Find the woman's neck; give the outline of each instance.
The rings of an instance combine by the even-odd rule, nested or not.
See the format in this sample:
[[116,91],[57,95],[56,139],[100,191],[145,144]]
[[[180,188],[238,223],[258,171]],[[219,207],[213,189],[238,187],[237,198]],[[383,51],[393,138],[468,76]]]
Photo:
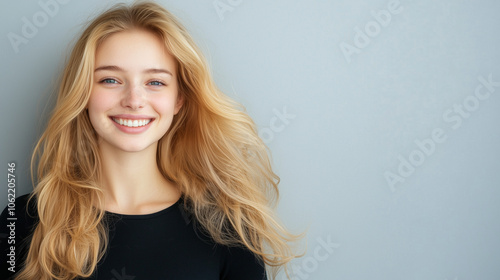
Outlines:
[[116,213],[127,214],[147,214],[156,212],[169,206],[176,202],[180,198],[180,193],[178,189],[175,185],[164,178],[159,169],[156,162],[156,154],[157,144],[151,146],[140,152],[127,152],[109,146],[104,143],[100,145],[101,169],[101,186],[105,195],[105,210]]

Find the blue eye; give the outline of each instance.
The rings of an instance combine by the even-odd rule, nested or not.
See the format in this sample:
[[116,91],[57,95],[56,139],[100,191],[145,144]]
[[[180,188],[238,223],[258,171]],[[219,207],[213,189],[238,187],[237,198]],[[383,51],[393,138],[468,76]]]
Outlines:
[[118,81],[114,80],[116,79],[107,78],[105,79],[104,79],[100,81],[101,83],[112,84],[118,84]]
[[158,86],[164,86],[165,84],[159,81],[152,81],[148,83],[149,85]]

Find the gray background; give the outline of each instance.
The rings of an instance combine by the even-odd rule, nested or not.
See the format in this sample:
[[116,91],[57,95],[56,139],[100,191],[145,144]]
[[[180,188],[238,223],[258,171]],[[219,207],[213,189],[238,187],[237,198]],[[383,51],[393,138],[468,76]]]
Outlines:
[[[281,203],[278,209],[284,223],[295,233],[308,228],[306,256],[294,261],[293,279],[494,280],[500,279],[500,176],[498,161],[499,155],[500,86],[492,86],[490,95],[477,99],[474,94],[477,87],[482,95],[490,91],[479,82],[481,77],[500,82],[500,31],[500,1],[401,0],[389,23],[375,23],[372,11],[388,10],[395,2],[386,0],[298,1],[227,0],[213,1],[165,1],[160,2],[182,20],[208,58],[216,81],[222,90],[245,106],[258,125],[260,132],[272,151],[274,164],[281,179]],[[41,133],[53,104],[52,94],[69,47],[85,22],[116,1],[57,1],[58,10],[50,15],[41,6],[54,0],[35,1],[2,1],[1,8],[1,150],[1,208],[6,205],[7,162],[16,162],[17,196],[30,192],[29,162],[34,143]],[[446,139],[425,153],[415,142],[430,138],[435,129],[440,129]],[[41,27],[28,38],[22,34],[23,18]],[[8,37],[14,33],[25,41],[15,48]],[[388,171],[401,179],[392,186],[385,178]],[[372,37],[356,38],[358,30],[370,33]],[[357,51],[347,55],[342,49],[355,47]],[[455,107],[465,105],[462,117]],[[283,120],[278,117],[285,111],[289,116]]]

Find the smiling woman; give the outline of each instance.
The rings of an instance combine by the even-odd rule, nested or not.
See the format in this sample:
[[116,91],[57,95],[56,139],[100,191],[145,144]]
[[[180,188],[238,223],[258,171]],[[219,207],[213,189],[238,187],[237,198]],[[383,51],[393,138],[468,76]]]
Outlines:
[[[13,275],[1,275],[3,279],[122,279],[126,278],[149,279],[267,279],[266,264],[272,279],[294,256],[288,243],[299,238],[287,232],[276,219],[273,209],[278,196],[278,178],[272,170],[265,145],[257,135],[254,123],[239,107],[216,88],[201,53],[178,21],[162,7],[150,2],[140,2],[130,6],[120,5],[106,11],[89,24],[75,45],[63,75],[56,106],[46,129],[33,152],[32,165],[38,164],[38,180],[32,194],[18,198],[16,208],[25,210],[18,220],[17,240],[23,242],[16,247],[17,261],[24,266]],[[3,211],[2,220],[8,215]]]
[[115,148],[125,151],[140,151],[150,149],[152,154],[156,153],[158,140],[166,133],[172,122],[173,117],[177,114],[182,106],[183,97],[178,94],[178,87],[176,78],[176,62],[174,57],[169,54],[163,42],[151,32],[139,29],[133,29],[114,34],[105,40],[97,49],[95,62],[94,83],[87,107],[91,123],[99,136],[104,140],[100,142],[100,150]]

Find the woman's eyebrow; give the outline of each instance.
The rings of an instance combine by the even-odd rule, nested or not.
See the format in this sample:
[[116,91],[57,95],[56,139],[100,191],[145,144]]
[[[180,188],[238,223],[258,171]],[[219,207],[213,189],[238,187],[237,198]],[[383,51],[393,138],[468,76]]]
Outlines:
[[[113,65],[107,65],[105,66],[101,66],[96,68],[94,72],[103,71],[105,70],[112,71],[126,72],[125,70],[117,66]],[[165,69],[157,68],[152,68],[142,71],[145,73],[163,73],[173,76],[173,74],[169,71]]]
[[107,66],[102,66],[98,67],[93,71],[95,72],[102,71],[106,70],[113,71],[125,72],[125,70],[117,66],[111,65],[105,65]]
[[173,74],[169,71],[165,69],[151,68],[152,69],[147,69],[143,72],[148,73],[163,73],[167,74],[171,76],[173,76]]

